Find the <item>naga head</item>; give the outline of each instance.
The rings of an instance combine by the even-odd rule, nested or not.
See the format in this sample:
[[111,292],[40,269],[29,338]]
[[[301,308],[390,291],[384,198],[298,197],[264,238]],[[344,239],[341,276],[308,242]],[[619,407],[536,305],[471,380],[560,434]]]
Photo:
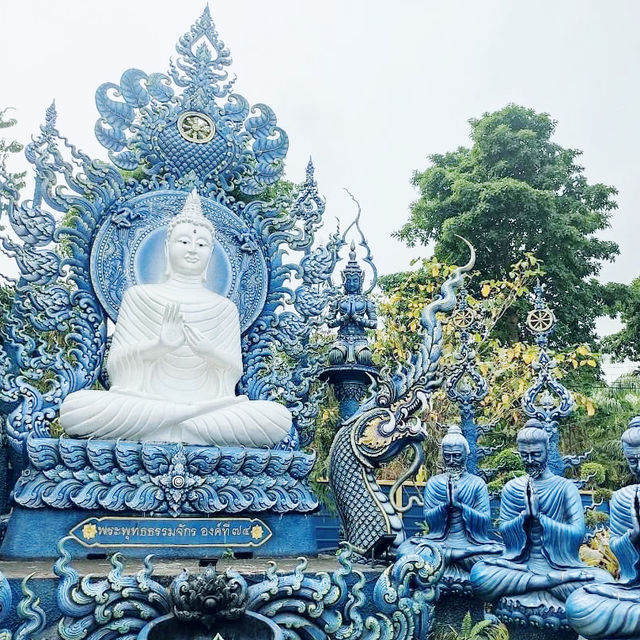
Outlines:
[[443,340],[441,323],[436,316],[438,312],[448,313],[454,309],[456,301],[456,293],[463,283],[464,275],[472,269],[475,263],[475,250],[469,242],[461,238],[470,248],[470,258],[467,264],[457,268],[443,284],[438,298],[425,306],[421,315],[421,322],[423,329],[423,340],[418,350],[387,379],[379,383],[375,393],[347,423],[351,428],[352,445],[355,452],[365,465],[375,467],[394,458],[408,445],[422,441],[426,436],[426,425],[421,417],[429,407],[432,393],[442,385],[443,379],[439,369]]

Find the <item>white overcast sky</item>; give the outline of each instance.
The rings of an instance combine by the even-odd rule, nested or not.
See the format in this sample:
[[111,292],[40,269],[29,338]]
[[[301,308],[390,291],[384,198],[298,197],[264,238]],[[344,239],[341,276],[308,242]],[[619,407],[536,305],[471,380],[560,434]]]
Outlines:
[[[220,35],[232,52],[238,90],[251,102],[267,102],[290,137],[286,177],[300,182],[309,155],[313,155],[319,187],[327,199],[327,219],[336,216],[346,225],[355,209],[342,187],[348,187],[362,203],[364,226],[381,274],[405,269],[413,257],[430,254],[428,248],[409,250],[389,236],[408,218],[409,205],[418,195],[410,183],[412,171],[428,166],[427,155],[469,144],[469,119],[513,102],[550,113],[559,122],[556,139],[560,144],[581,149],[588,179],[617,186],[619,208],[612,218],[612,229],[602,236],[619,242],[622,255],[603,269],[602,279],[627,282],[639,274],[637,213],[640,203],[640,105],[638,83],[640,64],[640,5],[637,1],[549,0],[518,2],[511,0],[401,0],[383,2],[375,0],[216,0],[209,5]],[[13,106],[20,125],[9,131],[23,143],[36,131],[52,98],[57,101],[59,130],[87,153],[104,156],[92,133],[97,114],[93,92],[104,81],[118,82],[122,71],[135,66],[147,72],[166,71],[177,39],[203,11],[204,0],[102,0],[23,0],[0,6],[0,105]]]

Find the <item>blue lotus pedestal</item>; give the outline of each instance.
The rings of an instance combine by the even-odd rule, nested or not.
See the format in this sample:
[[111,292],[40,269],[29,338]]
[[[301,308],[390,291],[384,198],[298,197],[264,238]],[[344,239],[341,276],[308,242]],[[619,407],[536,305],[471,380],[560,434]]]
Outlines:
[[191,446],[113,441],[62,439],[30,439],[27,444],[28,467],[22,472],[12,494],[14,506],[1,552],[2,558],[52,558],[58,556],[57,545],[61,538],[70,536],[69,551],[79,557],[125,550],[129,557],[144,557],[150,552],[159,557],[215,558],[229,551],[249,557],[279,557],[289,555],[318,555],[312,514],[319,506],[308,485],[308,477],[315,460],[313,455],[299,451]]

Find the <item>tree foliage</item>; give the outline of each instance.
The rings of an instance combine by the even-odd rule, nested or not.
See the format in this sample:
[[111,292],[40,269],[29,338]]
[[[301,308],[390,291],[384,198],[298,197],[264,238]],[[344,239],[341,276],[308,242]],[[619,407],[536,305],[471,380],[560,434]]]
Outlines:
[[[532,338],[509,344],[496,335],[496,328],[516,304],[530,308],[530,288],[541,274],[541,265],[533,255],[527,254],[510,268],[506,280],[482,280],[476,271],[468,281],[469,289],[479,292],[477,297],[468,293],[467,302],[481,320],[473,337],[478,369],[488,382],[489,393],[477,408],[477,423],[494,425],[481,444],[499,447],[498,452],[485,460],[483,466],[500,469],[489,488],[497,493],[506,481],[523,472],[515,447],[515,435],[527,419],[521,408],[521,398],[536,376],[532,366],[538,359],[539,351]],[[600,376],[600,357],[587,343],[556,349],[550,352],[557,365],[555,373],[572,392],[577,405],[575,413],[560,424],[562,453],[580,454],[591,449],[593,462],[598,464],[598,475],[604,487],[617,488],[624,479],[626,471],[618,440],[629,418],[640,411],[640,395],[636,395],[636,386],[617,390],[606,386]],[[373,348],[379,362],[402,362],[415,349],[421,337],[420,314],[423,308],[437,293],[442,283],[455,267],[432,258],[421,262],[416,269],[407,273],[381,277],[380,284],[384,294],[377,303],[383,327],[378,334]],[[446,423],[459,422],[458,408],[441,389],[434,394],[432,405],[425,418],[430,429],[425,445],[425,477],[437,471],[440,440]],[[455,362],[454,354],[460,347],[453,326],[445,320],[442,365],[445,370]],[[397,477],[398,470],[394,467],[386,470],[386,477]],[[640,378],[634,379],[640,392]]]
[[[578,161],[581,151],[562,147],[551,140],[557,123],[547,114],[511,104],[501,110],[470,120],[472,147],[430,156],[431,167],[414,174],[413,183],[420,189],[420,198],[412,205],[410,219],[396,235],[411,246],[435,240],[435,257],[443,262],[462,263],[466,249],[455,236],[460,235],[471,241],[477,249],[476,267],[483,279],[506,280],[512,265],[519,260],[528,251],[544,264],[549,294],[559,320],[557,343],[565,345],[595,339],[595,319],[609,311],[612,295],[620,291],[599,284],[595,279],[604,261],[611,260],[620,252],[616,243],[598,238],[597,233],[609,227],[611,213],[616,207],[614,187],[601,184],[589,184]],[[510,342],[520,339],[515,333],[517,304],[500,328]]]
[[603,341],[603,349],[609,353],[613,354],[615,360],[621,361],[627,359],[640,361],[640,277],[633,280],[629,287],[615,297],[620,318],[623,323],[623,329],[616,333],[606,337]]

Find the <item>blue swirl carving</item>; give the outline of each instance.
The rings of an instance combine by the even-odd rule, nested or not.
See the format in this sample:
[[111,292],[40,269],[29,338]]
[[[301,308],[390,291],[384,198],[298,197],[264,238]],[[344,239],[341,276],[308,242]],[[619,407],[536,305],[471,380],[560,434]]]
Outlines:
[[[406,556],[385,570],[376,581],[372,599],[368,602],[364,592],[365,578],[362,572],[354,568],[351,548],[344,546],[338,556],[339,567],[331,573],[322,572],[314,575],[307,573],[307,559],[301,558],[292,573],[280,574],[275,563],[270,561],[264,580],[249,586],[244,578],[235,571],[227,571],[226,578],[234,581],[239,597],[234,602],[246,602],[246,610],[264,615],[286,631],[286,636],[294,640],[313,637],[319,640],[346,638],[354,640],[427,640],[433,625],[433,610],[443,565],[440,555],[435,549],[430,560],[416,556]],[[71,538],[64,538],[58,545],[59,557],[53,569],[60,579],[57,592],[58,606],[63,616],[59,624],[59,632],[62,640],[114,640],[119,637],[134,638],[145,625],[167,615],[171,610],[171,592],[176,603],[187,585],[188,573],[180,574],[168,588],[156,582],[152,576],[153,568],[149,557],[145,560],[144,568],[134,576],[124,575],[124,564],[120,553],[111,557],[111,570],[105,579],[81,578],[73,567],[65,543]],[[365,610],[377,612],[366,616]]]
[[58,545],[59,557],[54,566],[54,571],[60,579],[57,592],[58,607],[63,615],[58,628],[62,640],[109,640],[119,638],[135,638],[139,630],[149,621],[166,614],[171,610],[167,589],[152,578],[153,569],[149,555],[145,560],[143,568],[133,576],[123,576],[124,564],[119,553],[111,557],[111,570],[105,579],[79,578],[77,571],[70,565],[70,555],[64,545],[71,538],[63,538]]
[[278,513],[315,511],[318,504],[308,484],[308,477],[313,467],[315,455],[297,451],[205,447],[177,445],[85,440],[30,438],[27,442],[28,467],[17,482],[13,495],[17,504],[29,508],[51,507],[56,509],[75,508],[97,510],[146,512],[176,516],[191,513],[214,513],[225,511],[229,513],[271,511]]

